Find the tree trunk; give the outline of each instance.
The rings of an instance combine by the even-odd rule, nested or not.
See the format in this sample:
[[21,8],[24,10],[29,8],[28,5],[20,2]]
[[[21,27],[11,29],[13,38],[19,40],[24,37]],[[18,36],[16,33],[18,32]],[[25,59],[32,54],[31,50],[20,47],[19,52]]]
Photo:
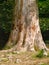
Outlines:
[[11,32],[10,39],[9,37],[8,44],[6,45],[10,46],[13,45],[11,46],[16,45],[11,49],[15,50],[19,50],[24,51],[28,50],[33,51],[40,49],[48,50],[44,42],[43,41],[40,29],[39,22],[38,9],[38,8],[36,0],[17,0],[19,1],[15,0],[15,5],[14,18],[15,19],[13,23],[14,24],[13,29]]

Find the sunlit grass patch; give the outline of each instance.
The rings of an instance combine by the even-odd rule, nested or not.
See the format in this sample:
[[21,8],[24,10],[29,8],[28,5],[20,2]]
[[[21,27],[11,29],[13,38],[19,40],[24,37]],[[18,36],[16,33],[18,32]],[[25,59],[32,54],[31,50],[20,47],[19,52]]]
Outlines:
[[38,64],[41,65],[47,65],[49,64],[43,63]]

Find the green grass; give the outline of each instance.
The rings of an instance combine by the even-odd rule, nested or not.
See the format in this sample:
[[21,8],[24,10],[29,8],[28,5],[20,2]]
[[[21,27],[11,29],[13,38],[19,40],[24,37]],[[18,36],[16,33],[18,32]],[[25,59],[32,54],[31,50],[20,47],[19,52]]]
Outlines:
[[47,65],[49,64],[41,63],[43,64],[39,64],[42,65]]
[[36,56],[36,57],[41,58],[45,55],[43,54],[44,52],[43,48],[42,50],[39,50]]

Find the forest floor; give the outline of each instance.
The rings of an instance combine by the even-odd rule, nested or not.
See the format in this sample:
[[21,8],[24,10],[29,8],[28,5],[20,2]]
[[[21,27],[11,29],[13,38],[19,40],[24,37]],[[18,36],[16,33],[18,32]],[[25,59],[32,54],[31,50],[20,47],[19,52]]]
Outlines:
[[4,53],[0,53],[0,65],[49,65],[49,57],[44,57],[40,58],[34,56],[36,55],[32,52],[25,52],[21,53],[23,52],[20,53],[15,51],[16,52]]
[[[37,53],[31,52],[27,51],[29,52],[19,52],[21,53],[14,51],[13,52],[9,52],[7,53],[1,52],[0,55],[0,65],[49,65],[49,57],[43,56],[45,57],[40,58],[35,56],[37,55]],[[46,46],[49,48],[49,45]]]

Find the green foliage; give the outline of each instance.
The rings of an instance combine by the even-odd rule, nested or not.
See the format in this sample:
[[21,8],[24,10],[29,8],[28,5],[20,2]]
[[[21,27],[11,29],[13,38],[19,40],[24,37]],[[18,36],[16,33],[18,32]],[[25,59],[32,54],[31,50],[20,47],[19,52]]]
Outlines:
[[43,48],[42,50],[40,50],[36,56],[36,57],[41,58],[45,55],[43,54],[44,52]]
[[2,28],[6,33],[10,31],[12,27],[12,23],[13,13],[14,1],[15,0],[0,0],[0,28]]
[[38,2],[39,6],[39,13],[40,17],[49,17],[49,0],[39,0],[39,4]]
[[40,25],[43,37],[44,41],[47,40],[49,40],[49,33],[48,35],[49,29],[49,0],[38,0],[39,12],[40,21]]
[[45,41],[48,41],[49,44],[49,18],[40,18],[40,26],[43,37],[43,38],[45,42],[46,44],[47,42]]
[[40,26],[43,33],[45,30],[49,30],[49,18],[40,18]]

